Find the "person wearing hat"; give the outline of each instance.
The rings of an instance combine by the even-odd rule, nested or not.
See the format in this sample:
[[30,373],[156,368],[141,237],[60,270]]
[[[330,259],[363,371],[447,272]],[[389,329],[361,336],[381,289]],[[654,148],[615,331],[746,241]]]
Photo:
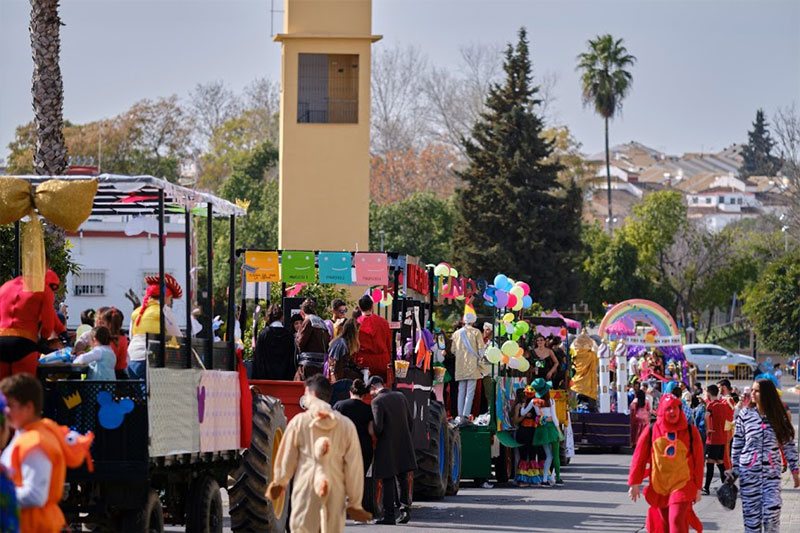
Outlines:
[[[536,378],[531,385],[536,394],[533,403],[539,422],[533,437],[532,445],[543,447],[545,454],[545,461],[542,473],[542,486],[551,486],[564,483],[560,477],[560,466],[559,443],[563,438],[558,427],[559,423],[554,403],[549,396],[552,383],[541,378]],[[550,473],[551,464],[554,472]]]
[[374,477],[383,479],[383,499],[384,517],[378,524],[394,525],[396,516],[395,503],[395,489],[398,482],[400,486],[400,511],[399,524],[409,522],[411,501],[407,474],[417,469],[416,459],[411,432],[413,417],[410,405],[404,394],[385,388],[384,380],[380,376],[372,375],[366,383],[372,397],[371,405],[374,423],[374,431],[377,437],[374,465]]
[[35,375],[40,354],[39,339],[48,340],[53,334],[63,336],[67,329],[58,319],[54,305],[56,292],[61,284],[58,275],[48,268],[45,277],[44,290],[37,292],[24,291],[23,276],[18,276],[0,286],[0,378],[23,372]]
[[455,370],[455,378],[458,383],[458,415],[459,421],[469,419],[476,389],[477,380],[482,378],[484,373],[481,362],[485,348],[485,344],[480,330],[474,327],[477,317],[472,305],[466,304],[463,320],[465,324],[452,334],[452,350],[455,356],[456,363]]
[[[129,358],[128,373],[131,379],[145,379],[147,358],[146,334],[160,334],[160,318],[161,310],[159,301],[160,293],[160,277],[156,276],[146,276],[145,281],[148,286],[141,306],[135,309],[132,314],[130,331],[131,339],[128,349]],[[166,289],[164,314],[166,334],[169,337],[182,335],[170,306],[174,298],[181,298],[182,290],[178,282],[172,275],[165,273],[164,278],[164,284]]]

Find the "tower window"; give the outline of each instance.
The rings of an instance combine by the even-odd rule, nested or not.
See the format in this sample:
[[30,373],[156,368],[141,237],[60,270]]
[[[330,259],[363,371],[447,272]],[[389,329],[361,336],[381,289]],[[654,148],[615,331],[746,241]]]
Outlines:
[[298,98],[297,119],[298,123],[358,123],[358,54],[314,54],[300,53],[299,57],[298,72]]

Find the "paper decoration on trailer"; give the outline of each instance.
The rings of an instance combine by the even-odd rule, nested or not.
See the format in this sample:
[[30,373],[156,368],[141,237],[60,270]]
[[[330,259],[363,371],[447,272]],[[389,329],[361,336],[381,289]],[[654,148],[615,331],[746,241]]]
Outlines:
[[255,282],[260,283],[277,282],[281,281],[278,252],[274,251],[261,252],[257,251],[247,251],[245,254],[245,261],[246,281],[251,283]]
[[386,253],[366,253],[360,252],[355,254],[354,260],[356,275],[356,285],[388,285],[388,266]]
[[76,390],[73,394],[66,396],[62,398],[68,410],[70,410],[76,407],[82,403],[82,399],[80,395],[79,391]]
[[201,425],[204,420],[205,408],[205,404],[206,390],[204,386],[198,386],[197,389],[198,414],[198,420]]
[[350,252],[319,252],[318,256],[319,270],[319,279],[320,283],[340,284],[352,284],[352,258]]
[[115,403],[110,392],[106,391],[99,391],[96,397],[99,406],[98,415],[98,419],[101,426],[106,429],[112,430],[121,426],[124,420],[126,414],[132,412],[134,408],[134,402],[129,398],[124,398]]
[[281,257],[282,282],[287,283],[312,283],[316,282],[315,253],[312,251],[283,251]]

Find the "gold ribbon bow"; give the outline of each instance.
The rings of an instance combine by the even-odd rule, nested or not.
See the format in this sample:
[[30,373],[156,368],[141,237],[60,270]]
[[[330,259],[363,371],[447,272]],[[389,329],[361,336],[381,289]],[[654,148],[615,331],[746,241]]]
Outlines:
[[37,212],[49,222],[68,231],[75,232],[91,213],[93,202],[98,186],[98,179],[78,180],[72,181],[52,179],[35,186],[23,179],[3,176],[0,180],[0,224],[9,224],[17,221],[27,215],[31,220],[24,225],[22,232],[22,262],[24,291],[39,292],[43,290],[46,268],[43,230]]

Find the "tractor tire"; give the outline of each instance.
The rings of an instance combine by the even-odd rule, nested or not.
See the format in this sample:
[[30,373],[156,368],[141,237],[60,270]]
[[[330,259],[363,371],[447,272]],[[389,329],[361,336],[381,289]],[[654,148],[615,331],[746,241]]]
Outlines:
[[222,502],[219,485],[216,480],[207,475],[196,480],[192,485],[190,495],[189,509],[187,514],[186,533],[222,533],[223,523],[223,517]]
[[120,530],[126,533],[163,533],[164,529],[164,523],[163,508],[158,493],[154,490],[150,490],[144,506],[140,509],[124,513],[121,520],[120,526]]
[[414,499],[439,500],[445,497],[449,475],[449,436],[448,425],[444,408],[440,402],[432,401],[430,405],[427,419],[428,443],[427,449],[417,451],[417,468],[414,478]]
[[266,497],[266,489],[272,477],[273,463],[287,424],[283,406],[279,400],[253,392],[253,418],[252,437],[250,447],[244,451],[240,459],[240,465],[229,479],[228,492],[230,503],[231,528],[233,532],[257,532],[284,533],[288,519],[289,490],[284,491],[286,495],[277,509]]
[[462,457],[460,432],[459,428],[453,426],[449,426],[450,438],[450,457],[448,473],[448,479],[446,495],[457,495],[460,487],[461,475],[461,463]]

